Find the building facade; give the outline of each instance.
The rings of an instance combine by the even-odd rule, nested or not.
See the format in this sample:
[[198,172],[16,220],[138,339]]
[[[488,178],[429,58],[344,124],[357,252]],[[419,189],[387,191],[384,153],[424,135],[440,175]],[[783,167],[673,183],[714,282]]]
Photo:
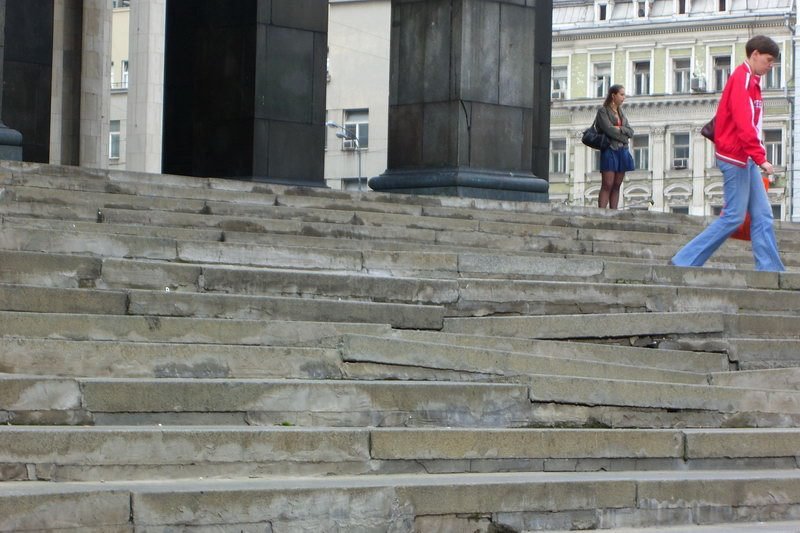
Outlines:
[[590,125],[611,84],[624,84],[628,97],[624,108],[635,132],[631,147],[637,169],[626,174],[620,206],[624,208],[706,215],[719,214],[723,201],[722,175],[715,166],[713,144],[700,135],[700,129],[713,116],[723,87],[733,69],[745,60],[745,42],[755,34],[770,35],[781,47],[781,58],[763,82],[765,107],[764,137],[769,159],[777,169],[769,195],[776,219],[789,219],[792,212],[793,146],[794,88],[794,31],[795,9],[793,0],[587,0],[556,0],[554,7],[551,131],[550,201],[576,205],[596,206],[600,187],[599,154],[580,143],[580,133]]

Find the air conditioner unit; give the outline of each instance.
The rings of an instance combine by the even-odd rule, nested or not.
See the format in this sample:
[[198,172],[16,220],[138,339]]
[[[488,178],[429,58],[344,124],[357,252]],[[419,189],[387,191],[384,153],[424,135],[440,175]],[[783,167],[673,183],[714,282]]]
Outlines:
[[342,149],[346,151],[351,151],[356,150],[357,146],[356,140],[346,139],[344,140],[343,141],[343,145]]
[[688,166],[688,160],[685,158],[676,158],[678,159],[673,159],[672,168],[677,170],[686,169]]
[[690,83],[690,87],[692,91],[701,92],[706,92],[706,79],[699,77],[692,77]]
[[564,98],[564,91],[558,90],[551,92],[551,99],[555,100]]

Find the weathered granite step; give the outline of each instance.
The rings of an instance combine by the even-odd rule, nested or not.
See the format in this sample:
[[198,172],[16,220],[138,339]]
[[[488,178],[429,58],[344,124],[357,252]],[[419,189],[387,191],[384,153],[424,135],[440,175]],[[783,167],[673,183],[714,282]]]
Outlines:
[[389,325],[334,322],[315,322],[272,320],[268,321],[254,320],[161,317],[120,315],[114,316],[98,315],[48,313],[21,313],[0,311],[0,336],[11,338],[56,339],[102,341],[157,342],[188,344],[205,344],[312,347],[337,348],[343,333],[358,333],[374,335],[378,332],[389,333]]
[[579,315],[484,317],[478,318],[448,318],[444,320],[443,332],[490,336],[555,339],[604,338],[659,335],[721,333],[725,331],[725,319],[722,313],[708,313],[676,312],[674,313],[624,313]]
[[550,356],[625,365],[633,365],[672,370],[703,373],[728,371],[730,366],[727,355],[722,353],[677,350],[616,344],[609,344],[532,339],[515,337],[507,337],[444,333],[431,331],[394,330],[388,333],[380,334],[385,338],[412,340],[445,344],[464,347],[506,351],[530,355]]
[[263,425],[286,424],[301,426],[327,425],[338,426],[397,426],[516,427],[525,425],[530,419],[531,406],[527,386],[510,384],[398,382],[376,382],[333,380],[293,380],[179,379],[51,378],[40,376],[0,375],[0,422],[27,425],[40,423],[111,425],[146,424]]
[[[793,367],[800,367],[800,340],[796,339],[731,338],[726,338],[729,348],[730,359],[738,364],[741,370]],[[794,336],[798,335],[795,330]]]
[[524,381],[524,377],[531,374],[568,376],[694,384],[707,384],[708,377],[702,374],[650,368],[638,366],[602,363],[583,360],[516,353],[494,349],[482,349],[436,343],[390,339],[380,337],[345,334],[343,338],[342,357],[345,362],[371,363],[403,367],[452,370],[486,376],[498,376],[517,377]]
[[340,352],[337,348],[315,347],[233,345],[222,344],[100,341],[75,341],[52,339],[29,339],[0,337],[0,372],[11,374],[47,375],[82,377],[171,378],[277,378],[338,379],[343,377]]
[[767,389],[800,390],[800,362],[794,360],[792,368],[784,368],[752,370],[742,370],[735,372],[720,372],[711,374],[711,384],[725,386]]
[[766,516],[774,520],[791,519],[800,506],[800,469],[771,471],[715,471],[611,473],[535,473],[395,475],[257,479],[82,483],[10,482],[0,486],[0,530],[21,530],[51,527],[120,531],[132,527],[152,529],[224,527],[243,531],[280,530],[332,531],[346,530],[409,532],[501,528],[519,531],[555,527],[604,529],[623,526],[642,527],[653,525],[762,520]]
[[769,413],[796,416],[800,413],[800,391],[753,389],[732,387],[602,379],[548,375],[529,377],[531,400],[536,403],[595,406],[623,406],[645,408],[709,411],[742,415],[749,413]]
[[399,429],[196,426],[170,427],[114,426],[74,428],[70,427],[0,426],[0,481],[75,481],[242,477],[259,478],[281,476],[413,473],[538,472],[640,471],[644,470],[750,468],[796,468],[796,454],[800,441],[800,434],[797,429],[715,430],[490,429],[480,430],[403,428]]
[[334,316],[342,322],[378,323],[403,328],[440,329],[445,312],[442,306],[343,300],[297,298],[199,293],[184,293],[171,291],[67,289],[5,284],[0,284],[0,310],[22,312],[121,315],[144,315],[152,317],[180,317],[299,320],[304,321],[323,321]]
[[236,424],[265,425],[288,423],[294,425],[372,426],[533,427],[571,426],[577,427],[671,427],[677,417],[685,427],[791,427],[800,420],[800,391],[772,390],[544,375],[531,375],[517,383],[327,380],[264,380],[176,378],[150,379],[78,378],[12,375],[1,375],[0,380],[0,410],[2,422],[22,425],[43,423],[111,425],[128,424]]

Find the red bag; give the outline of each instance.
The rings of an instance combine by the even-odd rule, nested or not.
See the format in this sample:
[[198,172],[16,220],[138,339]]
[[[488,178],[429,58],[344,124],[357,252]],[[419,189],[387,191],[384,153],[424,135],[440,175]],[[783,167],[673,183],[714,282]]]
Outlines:
[[[752,240],[750,231],[751,219],[749,212],[746,212],[746,215],[744,221],[730,237],[730,238],[748,241]],[[762,181],[764,185],[766,190],[768,191],[770,182],[768,177],[762,177]]]

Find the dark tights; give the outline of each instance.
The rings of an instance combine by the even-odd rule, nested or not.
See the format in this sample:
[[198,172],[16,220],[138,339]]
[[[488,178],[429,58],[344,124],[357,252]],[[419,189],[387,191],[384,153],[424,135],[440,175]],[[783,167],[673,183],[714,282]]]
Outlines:
[[608,207],[612,209],[617,209],[619,200],[619,192],[624,178],[625,172],[601,171],[602,182],[599,194],[598,204],[600,208],[604,208]]

